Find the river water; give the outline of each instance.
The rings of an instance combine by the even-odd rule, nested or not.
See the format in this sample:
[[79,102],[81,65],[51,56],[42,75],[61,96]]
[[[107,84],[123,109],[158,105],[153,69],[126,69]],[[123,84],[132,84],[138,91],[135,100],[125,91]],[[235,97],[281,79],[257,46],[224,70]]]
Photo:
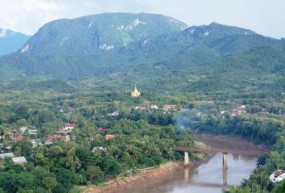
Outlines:
[[[222,167],[223,153],[217,153],[206,162],[201,164],[195,168],[185,169],[182,167],[176,170],[168,176],[163,178],[163,180],[159,180],[152,182],[140,184],[123,191],[125,193],[196,193],[221,193],[223,189],[227,187],[225,184],[230,185],[237,185],[241,183],[243,179],[248,179],[252,171],[254,170],[258,156],[254,155],[248,155],[228,154],[228,169],[223,171]],[[203,142],[212,147],[221,148],[237,149],[246,151],[247,150],[257,150],[261,149],[255,145],[237,138],[230,137],[212,136],[207,135],[195,135],[195,140]]]

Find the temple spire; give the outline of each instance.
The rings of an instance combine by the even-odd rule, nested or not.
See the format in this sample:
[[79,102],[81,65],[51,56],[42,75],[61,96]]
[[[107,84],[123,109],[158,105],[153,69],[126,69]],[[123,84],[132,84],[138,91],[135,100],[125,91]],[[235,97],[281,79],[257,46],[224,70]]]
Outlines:
[[141,93],[137,88],[135,83],[135,88],[134,89],[131,93],[131,96],[134,97],[138,97],[142,94]]

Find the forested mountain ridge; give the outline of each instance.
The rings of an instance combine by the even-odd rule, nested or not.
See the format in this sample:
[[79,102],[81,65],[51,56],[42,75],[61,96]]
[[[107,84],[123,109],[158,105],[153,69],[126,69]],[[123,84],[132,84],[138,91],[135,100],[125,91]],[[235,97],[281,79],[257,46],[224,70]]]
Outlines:
[[14,52],[21,48],[29,38],[30,36],[17,32],[11,31],[12,30],[2,29],[0,27],[0,56]]
[[133,42],[136,42],[151,37],[155,37],[162,34],[176,31],[180,31],[188,27],[187,25],[179,21],[169,17],[153,14],[139,14],[117,13],[107,13],[103,14],[93,15],[72,19],[62,19],[50,22],[42,27],[26,44],[20,52],[22,53],[34,55],[51,55],[55,54],[66,55],[93,54],[100,52],[117,50]]
[[113,87],[121,88],[134,83],[143,84],[146,89],[154,89],[154,85],[164,90],[180,89],[184,91],[202,90],[206,91],[217,90],[238,90],[249,89],[260,90],[266,88],[275,88],[279,91],[285,88],[282,82],[284,76],[285,62],[285,50],[284,41],[262,36],[250,30],[213,23],[208,25],[187,27],[184,23],[166,16],[151,14],[106,13],[78,18],[70,20],[66,19],[56,20],[45,25],[17,52],[1,58],[0,63],[1,68],[0,73],[1,80],[19,79],[24,80],[37,77],[48,79],[76,80],[93,79],[99,80],[107,86],[116,83]]

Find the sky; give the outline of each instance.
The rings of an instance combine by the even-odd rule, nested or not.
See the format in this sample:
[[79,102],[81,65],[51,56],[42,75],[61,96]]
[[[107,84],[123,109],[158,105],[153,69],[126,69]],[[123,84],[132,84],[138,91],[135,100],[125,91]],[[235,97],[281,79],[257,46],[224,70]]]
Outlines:
[[285,0],[0,0],[0,28],[5,29],[10,29],[14,31],[21,32],[30,35],[34,34],[41,26],[50,21],[62,18],[74,18],[87,15],[109,12],[150,13],[157,13],[173,17],[184,22],[190,26],[210,24],[212,22],[216,22],[222,24],[240,27],[252,30],[260,34],[271,37],[278,38],[285,37]]

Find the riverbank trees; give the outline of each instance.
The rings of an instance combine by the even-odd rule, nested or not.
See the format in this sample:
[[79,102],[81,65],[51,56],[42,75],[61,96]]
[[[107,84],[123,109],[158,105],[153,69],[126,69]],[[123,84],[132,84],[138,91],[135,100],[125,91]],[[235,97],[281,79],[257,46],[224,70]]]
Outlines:
[[245,180],[240,187],[230,187],[226,192],[232,193],[247,192],[268,192],[279,193],[284,191],[285,182],[282,182],[274,184],[270,182],[269,177],[271,173],[278,169],[285,169],[285,124],[284,117],[279,115],[268,113],[255,113],[232,117],[227,116],[217,115],[213,119],[213,115],[209,115],[209,117],[201,121],[202,123],[194,128],[195,130],[201,132],[209,132],[215,134],[219,134],[236,135],[262,145],[264,144],[272,146],[272,151],[267,155],[262,156],[258,159],[257,168],[253,172],[249,180]]

